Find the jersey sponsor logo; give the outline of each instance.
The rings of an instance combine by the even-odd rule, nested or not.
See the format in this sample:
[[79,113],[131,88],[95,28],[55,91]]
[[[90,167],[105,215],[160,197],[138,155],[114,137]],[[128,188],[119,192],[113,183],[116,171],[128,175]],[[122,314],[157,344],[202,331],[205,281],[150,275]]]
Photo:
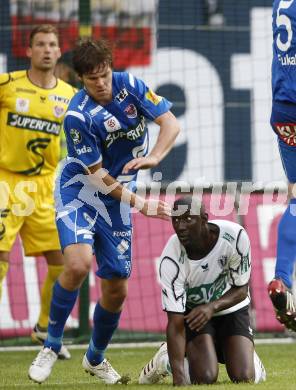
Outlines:
[[117,247],[117,251],[122,255],[129,249],[129,242],[126,240],[122,239],[120,243],[119,243]]
[[86,94],[81,104],[77,106],[79,107],[78,108],[82,111],[86,104],[89,99],[89,96],[87,95]]
[[137,127],[130,130],[126,132],[122,131],[115,131],[111,133],[108,134],[105,140],[105,144],[108,149],[113,143],[114,142],[120,139],[126,139],[132,141],[133,141],[141,137],[142,137],[145,132],[145,120],[142,116],[141,121]]
[[18,128],[43,132],[56,135],[59,135],[61,128],[61,124],[57,122],[46,120],[38,119],[33,117],[21,115],[9,112],[7,120],[7,125]]
[[16,101],[16,110],[19,112],[28,112],[29,110],[29,106],[30,102],[29,99],[19,98],[17,98]]
[[121,127],[120,123],[117,118],[116,119],[113,115],[112,117],[105,121],[104,123],[105,129],[106,127],[107,132],[113,132],[118,130],[122,128]]
[[132,154],[134,158],[137,158],[145,156],[148,150],[148,136],[146,132],[146,134],[142,144],[133,148],[132,150]]
[[17,171],[17,173],[23,174],[28,176],[32,176],[39,175],[41,172],[45,162],[44,151],[48,146],[50,144],[51,140],[50,138],[41,137],[37,137],[28,141],[26,145],[26,149],[35,155],[35,160],[36,162],[34,166],[28,169],[20,171]]
[[51,101],[62,103],[64,103],[64,104],[68,105],[70,101],[70,99],[62,96],[54,95],[49,95],[48,98]]
[[62,117],[65,112],[65,109],[63,107],[56,105],[58,106],[54,106],[53,110],[54,116],[58,118]]
[[131,231],[114,231],[113,234],[114,237],[131,237]]
[[0,242],[4,237],[6,232],[6,228],[3,222],[0,222]]
[[124,111],[126,114],[128,118],[136,118],[137,116],[137,110],[134,104],[129,104],[124,110]]
[[128,95],[128,93],[126,89],[125,88],[121,90],[115,97],[116,100],[120,103],[125,100],[125,99]]
[[275,129],[281,139],[287,144],[291,146],[296,146],[296,124],[290,123],[275,123],[274,126]]
[[78,155],[87,154],[85,153],[90,153],[92,152],[92,148],[88,146],[84,145],[83,147],[79,149],[77,148],[75,148],[76,151]]
[[227,279],[228,277],[226,271],[225,273],[220,274],[216,280],[212,283],[205,284],[201,284],[200,286],[188,289],[187,293],[187,297],[186,306],[190,309],[200,304],[207,303],[211,301],[214,301],[220,298],[224,293],[227,286]]
[[82,140],[82,137],[80,133],[77,129],[70,129],[70,137],[72,138],[74,145],[75,145],[79,144]]
[[36,94],[36,90],[29,89],[23,88],[21,88],[17,87],[16,90],[16,92],[28,93],[31,94]]
[[158,105],[161,102],[162,98],[162,97],[158,95],[150,89],[149,88],[148,92],[146,92],[145,96],[147,100],[148,100],[154,104],[154,105]]

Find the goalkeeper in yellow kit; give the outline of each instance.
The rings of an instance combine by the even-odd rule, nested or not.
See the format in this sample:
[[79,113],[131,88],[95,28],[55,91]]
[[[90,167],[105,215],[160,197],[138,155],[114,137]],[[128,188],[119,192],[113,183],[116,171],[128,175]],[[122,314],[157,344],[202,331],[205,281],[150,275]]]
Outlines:
[[[40,25],[32,30],[27,55],[30,60],[30,66],[28,70],[17,71],[0,75],[0,300],[3,281],[8,271],[11,249],[18,233],[20,234],[26,255],[35,256],[43,254],[47,262],[48,272],[41,293],[41,307],[39,319],[32,333],[32,338],[41,342],[46,338],[49,312],[53,284],[63,269],[63,260],[55,224],[55,216],[53,196],[53,189],[54,177],[60,154],[60,135],[63,118],[69,102],[75,92],[74,87],[55,77],[54,70],[57,62],[61,55],[59,46],[57,30],[52,25]],[[71,358],[69,353],[65,347],[62,347],[60,358]]]

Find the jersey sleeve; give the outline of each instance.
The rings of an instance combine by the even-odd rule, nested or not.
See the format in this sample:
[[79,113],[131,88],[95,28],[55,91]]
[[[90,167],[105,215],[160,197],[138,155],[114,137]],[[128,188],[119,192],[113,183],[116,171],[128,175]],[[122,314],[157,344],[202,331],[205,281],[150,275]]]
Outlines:
[[80,113],[73,111],[67,111],[64,122],[64,130],[66,138],[68,152],[68,156],[76,158],[84,164],[89,167],[101,162],[102,161],[101,144],[99,139],[92,133],[91,128],[92,121],[86,116]]
[[5,87],[8,83],[10,79],[10,75],[7,73],[2,73],[4,74],[0,74],[0,107],[1,105],[2,99],[4,98],[5,94]]
[[162,290],[162,306],[164,311],[170,312],[181,313],[185,312],[186,299],[185,282],[184,274],[180,268],[180,264],[178,260],[180,256],[180,245],[177,244],[175,236],[172,236],[168,242],[162,253],[159,266],[159,272]]
[[245,285],[249,282],[251,270],[251,254],[250,241],[248,236],[245,230],[241,229],[238,234],[235,251],[231,257],[229,263],[229,281],[230,285],[235,286],[241,286]]
[[142,111],[144,116],[152,121],[161,115],[170,110],[172,103],[165,98],[156,94],[153,90],[148,87],[142,80],[135,77],[129,73],[125,73],[125,84],[128,91],[137,99]]

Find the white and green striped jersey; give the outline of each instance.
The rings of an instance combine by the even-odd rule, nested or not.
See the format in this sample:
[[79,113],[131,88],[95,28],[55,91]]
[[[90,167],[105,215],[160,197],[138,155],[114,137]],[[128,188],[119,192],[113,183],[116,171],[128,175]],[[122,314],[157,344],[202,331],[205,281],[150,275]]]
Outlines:
[[[224,220],[213,220],[208,222],[218,226],[220,230],[218,239],[216,244],[209,254],[203,258],[198,260],[189,259],[183,246],[180,242],[176,234],[172,235],[166,245],[162,253],[160,260],[159,271],[162,288],[162,303],[164,311],[182,313],[198,305],[219,299],[223,295],[233,286],[241,286],[245,285],[249,282],[251,267],[251,255],[249,238],[244,228],[238,224]],[[231,313],[249,304],[250,298],[248,297],[241,302],[229,308],[214,314],[217,316]]]

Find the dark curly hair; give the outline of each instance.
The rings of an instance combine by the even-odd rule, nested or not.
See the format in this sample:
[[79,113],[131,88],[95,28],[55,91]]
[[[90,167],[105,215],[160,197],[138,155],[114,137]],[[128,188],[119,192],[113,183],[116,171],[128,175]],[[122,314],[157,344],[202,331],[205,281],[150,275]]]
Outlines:
[[102,39],[95,41],[89,38],[79,40],[74,49],[73,54],[73,67],[76,72],[80,77],[85,74],[91,73],[93,71],[97,68],[103,68],[106,66],[110,66],[112,69],[113,63],[112,49],[110,43]]

